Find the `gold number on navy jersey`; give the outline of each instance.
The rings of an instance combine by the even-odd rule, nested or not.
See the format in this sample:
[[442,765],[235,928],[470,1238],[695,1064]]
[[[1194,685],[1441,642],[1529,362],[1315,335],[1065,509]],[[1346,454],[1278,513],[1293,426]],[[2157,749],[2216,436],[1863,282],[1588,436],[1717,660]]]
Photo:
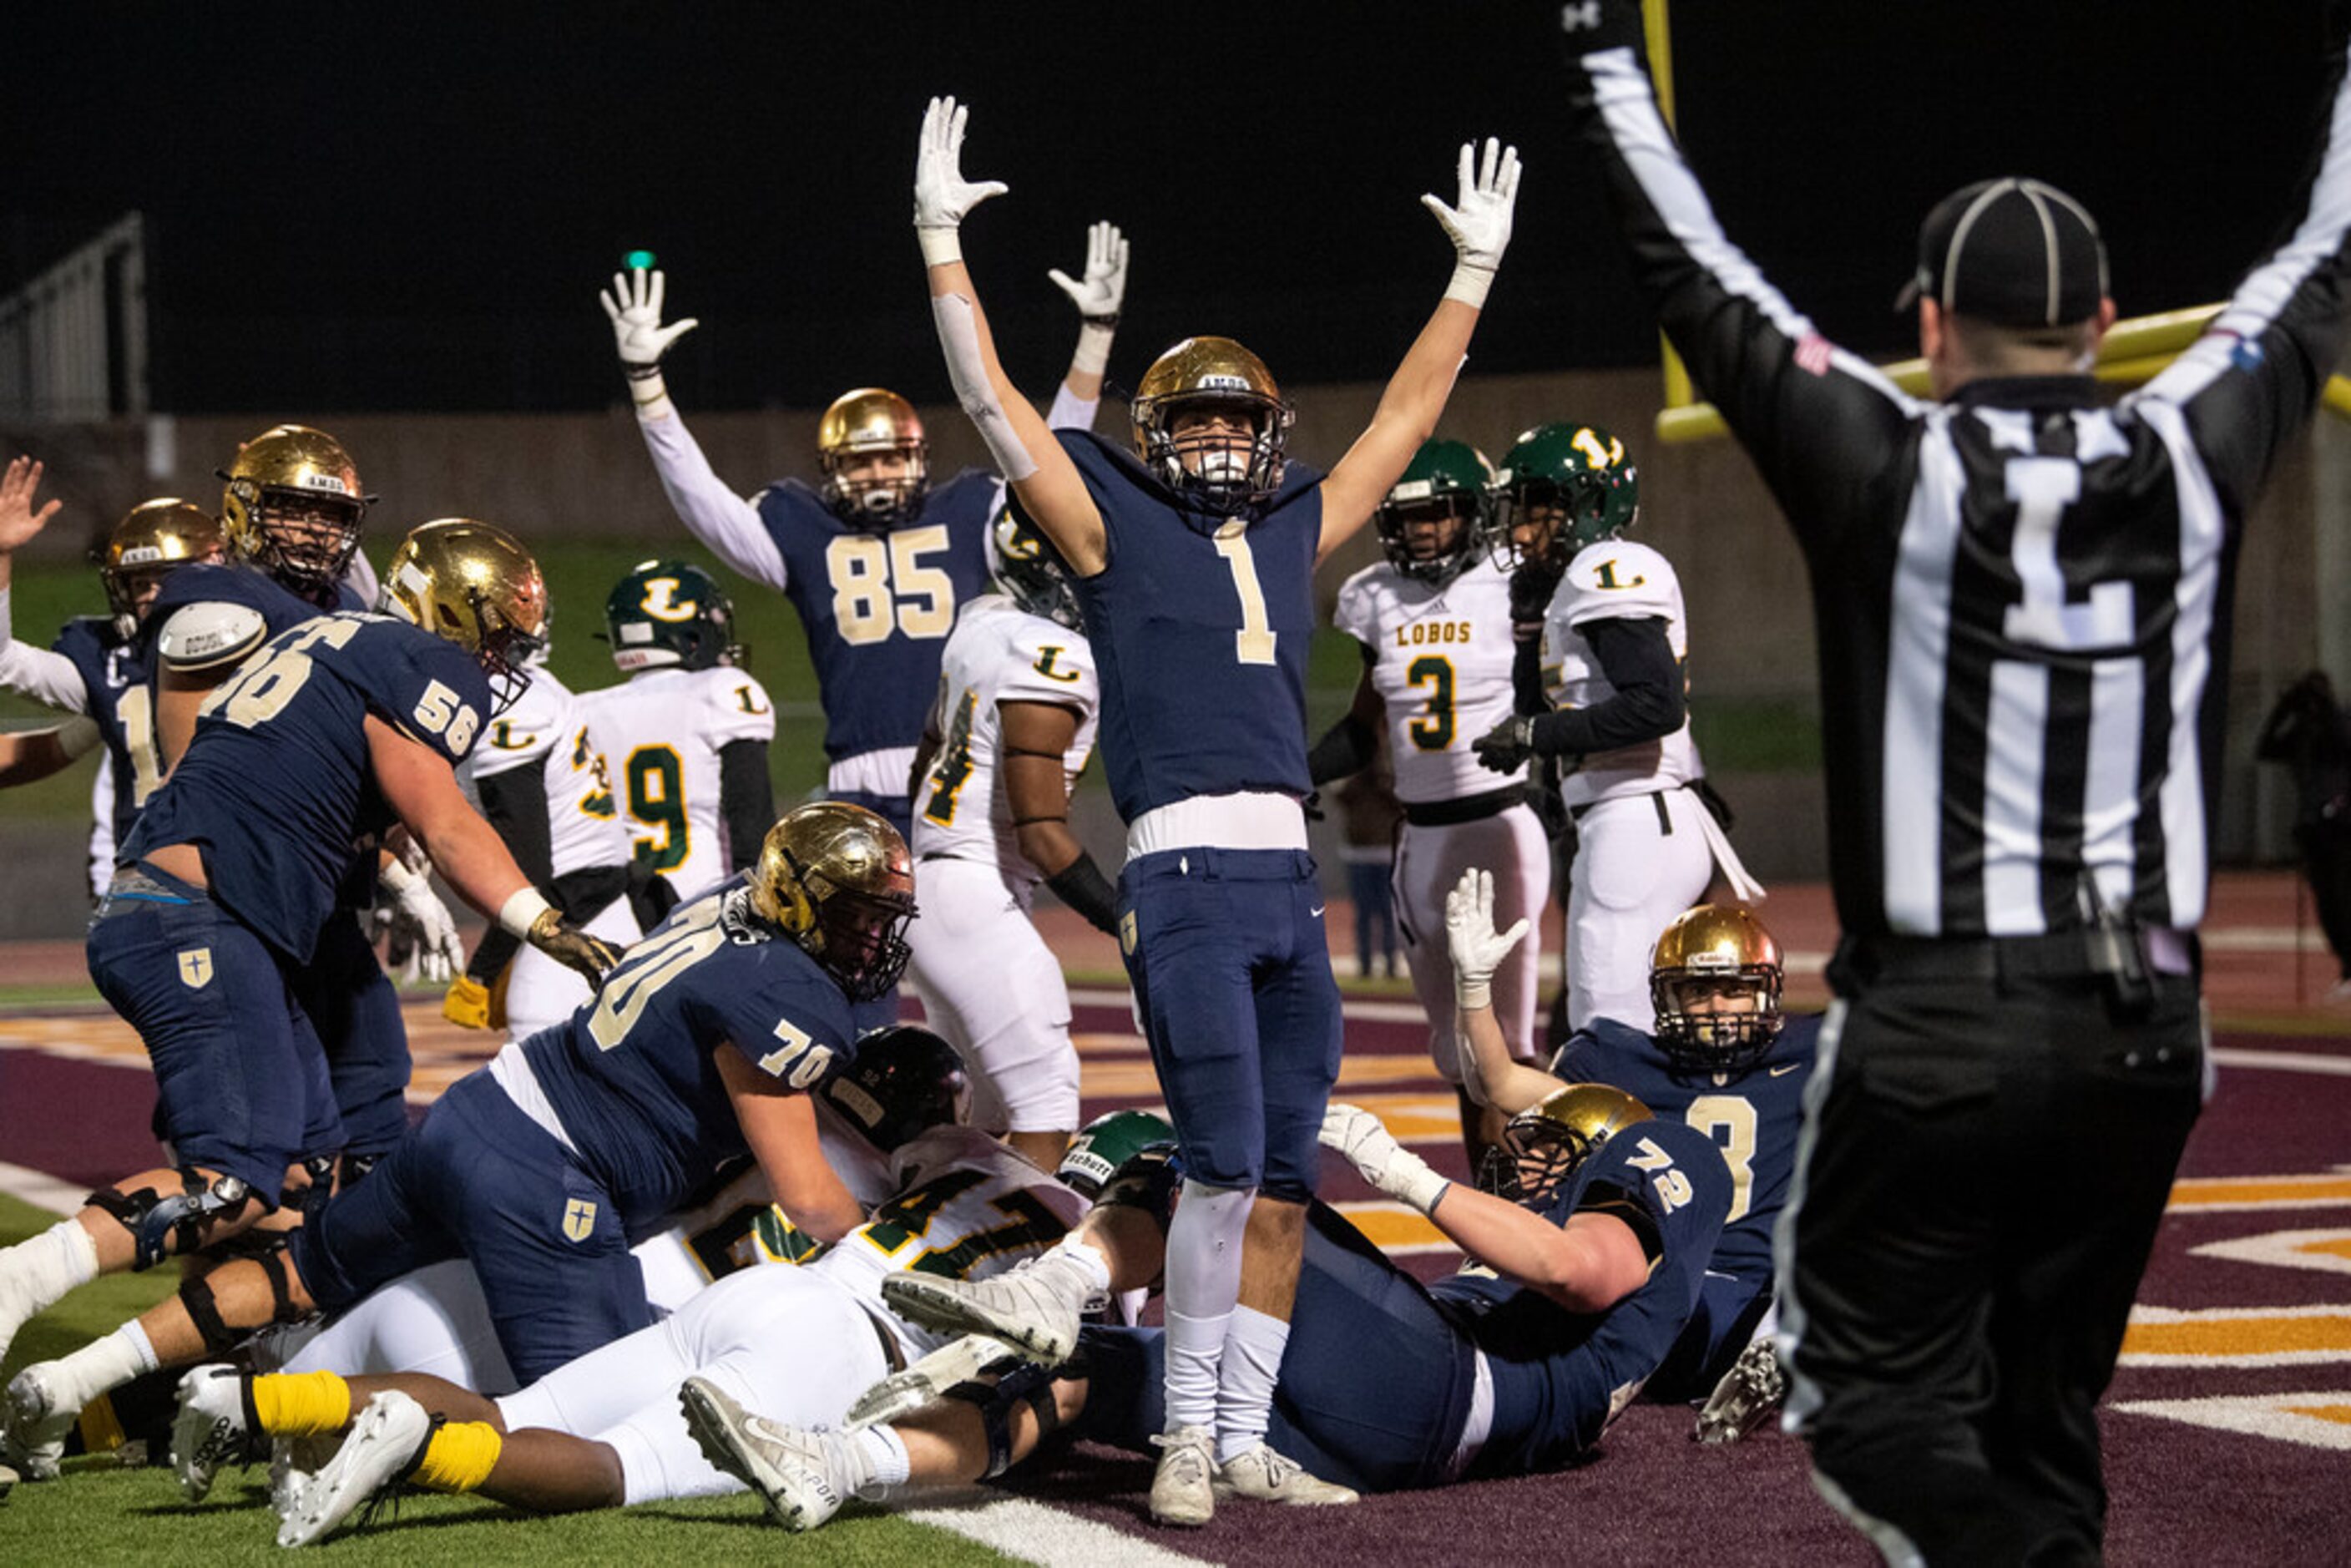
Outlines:
[[1754,1174],[1753,1162],[1758,1142],[1758,1114],[1752,1103],[1742,1095],[1709,1094],[1695,1097],[1686,1113],[1687,1124],[1717,1143],[1731,1173],[1733,1186],[1732,1201],[1724,1221],[1726,1226],[1746,1216],[1751,1206]]
[[1665,1212],[1669,1213],[1689,1202],[1696,1193],[1687,1175],[1673,1166],[1672,1155],[1647,1138],[1641,1138],[1635,1145],[1638,1152],[1628,1158],[1628,1165],[1652,1174],[1651,1180]]
[[1448,656],[1426,653],[1412,662],[1406,672],[1407,685],[1416,687],[1426,685],[1429,687],[1423,716],[1409,722],[1406,732],[1418,750],[1443,751],[1454,741],[1456,731],[1455,694],[1455,670]]
[[635,836],[635,857],[658,873],[674,869],[686,861],[690,849],[690,832],[684,787],[684,767],[678,749],[664,743],[639,747],[631,752],[624,766],[628,812],[633,822],[659,831],[660,837]]
[[208,695],[199,708],[200,716],[220,715],[227,722],[249,730],[276,717],[308,681],[314,665],[306,650],[322,643],[337,649],[348,643],[365,622],[358,619],[335,616],[314,621],[283,648],[254,654],[237,670],[233,678]]
[[948,529],[943,525],[894,531],[887,535],[845,534],[833,539],[825,551],[828,573],[833,591],[833,616],[841,640],[855,646],[885,641],[894,630],[916,640],[943,639],[953,627],[956,612],[954,582],[946,570],[923,559],[949,549]]
[[1246,665],[1275,665],[1278,633],[1271,628],[1266,602],[1244,524],[1237,517],[1222,525],[1215,537],[1215,549],[1229,568],[1242,612],[1242,626],[1235,632],[1236,661]]
[[676,915],[664,930],[630,948],[622,962],[601,984],[588,1020],[589,1032],[601,1050],[610,1051],[622,1044],[658,992],[696,963],[725,946],[726,935],[720,925],[721,898],[715,894]]
[[122,733],[125,752],[131,763],[133,805],[143,805],[160,786],[162,779],[150,687],[134,684],[125,688],[117,698],[116,717]]
[[977,692],[966,690],[930,776],[932,790],[923,814],[925,819],[945,827],[954,822],[958,794],[975,770],[970,751]]

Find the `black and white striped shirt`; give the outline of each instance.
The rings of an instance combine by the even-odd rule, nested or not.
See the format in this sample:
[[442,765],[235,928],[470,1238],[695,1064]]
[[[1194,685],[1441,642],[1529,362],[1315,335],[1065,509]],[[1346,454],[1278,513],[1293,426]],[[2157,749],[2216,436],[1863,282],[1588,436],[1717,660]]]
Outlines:
[[2205,909],[2241,519],[2284,444],[2314,409],[2345,333],[2346,231],[2351,228],[2351,108],[2339,56],[2329,77],[2333,106],[2304,215],[2286,244],[2251,272],[2206,333],[2161,376],[2110,408],[2086,376],[1977,381],[1942,405],[1912,399],[1860,359],[1826,342],[1723,234],[1659,114],[1637,52],[1620,47],[1582,58],[1572,97],[1586,139],[1601,152],[1635,267],[1675,345],[1761,470],[1799,537],[1813,580],[1821,665],[1834,894],[1848,935],[2030,936],[2083,925],[2091,897],[2145,924],[2192,929]]

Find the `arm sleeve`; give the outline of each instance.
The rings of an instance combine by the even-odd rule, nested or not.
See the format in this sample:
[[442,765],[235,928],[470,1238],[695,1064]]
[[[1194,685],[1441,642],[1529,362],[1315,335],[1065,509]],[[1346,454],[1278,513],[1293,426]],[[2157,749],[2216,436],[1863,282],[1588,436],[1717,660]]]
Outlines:
[[1657,739],[1678,730],[1687,714],[1680,666],[1673,654],[1664,622],[1651,618],[1589,621],[1579,627],[1614,692],[1609,697],[1588,707],[1549,714],[1537,719],[1533,728],[1533,748],[1542,756],[1605,752]]
[[519,869],[542,893],[552,879],[552,833],[542,768],[517,768],[475,779],[484,816],[505,843]]
[[103,897],[111,881],[116,846],[113,829],[113,802],[112,752],[102,749],[93,782],[91,799],[92,826],[89,841],[89,870],[93,897]]
[[1054,399],[1046,415],[1046,423],[1050,429],[1092,430],[1100,404],[1100,399],[1081,400],[1070,393],[1065,382],[1057,388]]
[[1352,712],[1339,718],[1313,745],[1308,758],[1310,782],[1316,786],[1357,773],[1371,763],[1377,750],[1378,734],[1374,728]]
[[702,450],[674,412],[655,418],[639,417],[640,427],[664,492],[692,535],[740,575],[780,591],[787,586],[788,571],[780,551],[752,501],[736,494],[716,477]]
[[1830,541],[1841,523],[1874,514],[1859,495],[1899,466],[1887,459],[1907,443],[1909,423],[1924,408],[1859,357],[1832,345],[1765,279],[1751,260],[1727,238],[1657,109],[1646,63],[1635,47],[1616,47],[1581,57],[1571,64],[1571,113],[1583,138],[1595,152],[1636,278],[1693,376],[1752,458],[1808,551]]
[[59,654],[14,641],[0,643],[0,686],[49,707],[78,714],[89,712],[89,695],[84,682],[72,661]]
[[2227,513],[2241,517],[2261,488],[2282,449],[2309,417],[2335,364],[2345,336],[2346,231],[2351,231],[2351,85],[2346,79],[2344,23],[2339,14],[2330,25],[2324,121],[2300,213],[2283,244],[2249,273],[2201,337],[2130,402],[2164,402],[2179,406]]
[[768,760],[768,743],[761,739],[737,739],[720,747],[720,810],[726,829],[730,852],[730,872],[743,870],[757,861],[766,834],[776,820]]
[[1550,706],[1541,671],[1541,642],[1539,631],[1534,636],[1517,636],[1514,641],[1512,674],[1513,710],[1520,716],[1545,714]]

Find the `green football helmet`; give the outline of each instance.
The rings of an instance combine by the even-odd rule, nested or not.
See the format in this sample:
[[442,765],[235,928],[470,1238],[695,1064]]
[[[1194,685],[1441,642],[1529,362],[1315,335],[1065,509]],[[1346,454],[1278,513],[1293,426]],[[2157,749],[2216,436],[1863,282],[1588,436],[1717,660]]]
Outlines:
[[1170,1123],[1150,1113],[1130,1109],[1109,1113],[1091,1122],[1080,1131],[1061,1160],[1056,1173],[1059,1180],[1089,1199],[1095,1197],[1121,1166],[1135,1155],[1154,1146],[1172,1144],[1176,1135]]
[[1055,622],[1071,631],[1084,631],[1081,607],[1071,575],[1055,547],[1008,496],[992,525],[991,540],[994,549],[994,573],[998,583],[1023,611]]
[[734,610],[728,596],[708,571],[687,561],[647,560],[633,568],[610,592],[604,612],[614,665],[625,673],[669,665],[692,670],[747,663],[747,651],[734,640]]
[[1536,426],[1520,436],[1505,457],[1494,487],[1497,503],[1490,526],[1491,554],[1506,570],[1538,562],[1562,571],[1578,551],[1601,540],[1618,536],[1635,525],[1638,513],[1638,473],[1621,441],[1598,426],[1558,423]]
[[1491,465],[1477,449],[1460,441],[1431,440],[1424,443],[1375,512],[1374,519],[1388,562],[1402,575],[1438,587],[1449,582],[1470,564],[1489,528],[1489,494],[1495,476]]

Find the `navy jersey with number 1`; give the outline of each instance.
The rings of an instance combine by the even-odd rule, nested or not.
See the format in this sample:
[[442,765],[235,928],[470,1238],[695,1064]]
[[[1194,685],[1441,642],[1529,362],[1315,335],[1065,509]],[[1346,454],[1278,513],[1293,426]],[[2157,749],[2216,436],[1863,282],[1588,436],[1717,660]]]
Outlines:
[[130,639],[123,638],[110,618],[91,616],[68,620],[52,644],[52,650],[72,663],[87,694],[88,716],[97,724],[110,759],[112,841],[120,846],[126,840],[141,807],[159,784],[160,775],[151,680],[153,664],[153,640],[143,628]]

